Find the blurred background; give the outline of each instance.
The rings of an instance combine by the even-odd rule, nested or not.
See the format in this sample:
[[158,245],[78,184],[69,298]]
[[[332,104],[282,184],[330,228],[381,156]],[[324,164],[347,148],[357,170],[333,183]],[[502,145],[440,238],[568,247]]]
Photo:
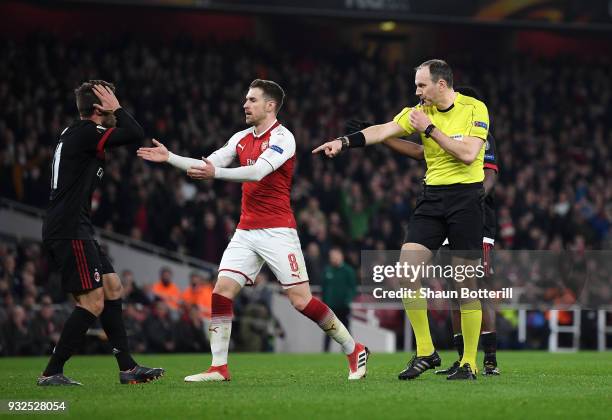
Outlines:
[[[498,220],[496,249],[585,252],[611,250],[612,192],[612,79],[612,3],[605,1],[509,1],[294,0],[124,1],[4,1],[0,10],[0,355],[46,354],[51,351],[72,304],[40,248],[41,217],[48,199],[51,155],[60,131],[78,116],[72,91],[85,79],[103,79],[116,83],[119,102],[138,119],[148,136],[162,140],[173,152],[197,158],[212,152],[245,126],[242,105],[249,83],[257,77],[278,81],[288,95],[278,119],[294,133],[298,146],[292,200],[312,287],[336,311],[351,312],[351,330],[375,351],[409,350],[413,340],[399,304],[377,303],[360,283],[360,252],[366,249],[399,249],[422,182],[425,165],[397,155],[383,145],[349,152],[331,161],[309,153],[322,142],[345,133],[344,125],[350,117],[385,123],[404,107],[415,104],[413,67],[430,58],[443,58],[453,67],[456,85],[471,85],[481,91],[490,113],[500,167],[496,196]],[[93,222],[125,285],[124,309],[132,345],[139,352],[206,352],[210,300],[218,263],[240,216],[240,183],[194,181],[169,166],[148,164],[136,158],[134,147],[108,152],[104,185],[93,197]],[[505,284],[516,289],[514,300],[500,309],[498,320],[499,349],[607,349],[612,333],[610,271],[604,271],[596,305],[581,308],[565,291],[532,285],[528,269]],[[293,311],[272,275],[264,269],[253,288],[246,288],[237,301],[232,348],[237,351],[323,351],[323,334]],[[446,311],[433,311],[430,316],[434,341],[441,348],[450,345],[450,325]],[[568,301],[568,311],[553,311],[526,304],[533,295]],[[92,329],[84,352],[109,352],[102,329]]]

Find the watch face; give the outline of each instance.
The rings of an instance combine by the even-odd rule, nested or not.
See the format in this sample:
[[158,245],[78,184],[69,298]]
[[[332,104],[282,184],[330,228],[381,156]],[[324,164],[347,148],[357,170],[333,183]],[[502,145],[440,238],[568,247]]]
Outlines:
[[430,137],[431,132],[432,132],[435,127],[433,124],[431,124],[425,129],[424,133],[426,137]]

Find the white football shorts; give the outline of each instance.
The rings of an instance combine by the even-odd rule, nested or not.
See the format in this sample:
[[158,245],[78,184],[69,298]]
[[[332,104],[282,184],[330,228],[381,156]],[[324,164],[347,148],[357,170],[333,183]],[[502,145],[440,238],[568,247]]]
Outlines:
[[223,255],[219,267],[219,276],[229,277],[236,281],[242,286],[254,284],[255,278],[265,262],[285,289],[290,288],[298,284],[308,282],[308,276],[300,243],[296,229],[290,228],[267,228],[247,230],[237,229]]

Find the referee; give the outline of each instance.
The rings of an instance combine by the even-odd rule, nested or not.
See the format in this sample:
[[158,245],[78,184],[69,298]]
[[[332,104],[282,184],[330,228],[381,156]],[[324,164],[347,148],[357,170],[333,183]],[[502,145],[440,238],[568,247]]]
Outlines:
[[[444,60],[435,59],[426,61],[417,67],[415,76],[416,94],[421,101],[417,106],[404,108],[391,122],[370,127],[325,143],[313,150],[313,154],[324,151],[327,157],[333,157],[345,149],[381,143],[387,139],[419,132],[422,140],[427,168],[423,192],[417,203],[410,223],[406,242],[402,247],[401,262],[413,265],[427,264],[447,236],[454,252],[453,265],[476,266],[480,261],[483,232],[483,202],[484,198],[483,179],[484,144],[487,138],[489,123],[488,110],[484,103],[476,99],[454,91],[452,69]],[[413,328],[417,344],[416,354],[398,377],[403,380],[417,378],[423,371],[440,366],[441,360],[432,343],[427,314],[427,303],[424,298],[404,299],[404,306]],[[476,379],[476,355],[482,318],[481,303],[476,299],[465,299],[460,301],[461,321],[464,340],[464,352],[459,368],[447,379],[456,380]],[[475,288],[475,278],[471,277],[463,282],[462,287]],[[409,285],[416,291],[421,287],[418,279]]]
[[[482,263],[485,273],[486,284],[490,283],[493,277],[492,256],[495,240],[497,223],[495,206],[494,192],[499,170],[496,142],[489,126],[484,157],[484,188],[485,192],[484,211],[484,225],[482,249]],[[480,341],[484,354],[483,369],[482,374],[486,376],[495,376],[500,374],[497,364],[496,308],[493,301],[487,300],[483,304],[482,324],[480,337]],[[453,336],[453,343],[459,355],[459,359],[448,368],[434,372],[440,375],[451,375],[460,365],[460,361],[463,355],[464,347],[459,310],[452,308],[451,313]],[[424,160],[423,146],[408,140],[396,138],[386,139],[384,144],[396,152],[420,161]],[[346,125],[346,132],[352,132],[362,130],[374,124],[356,119],[350,119]],[[465,95],[481,100],[481,96],[477,90],[468,86],[455,87],[455,91]],[[448,238],[443,243],[441,250],[448,249]]]

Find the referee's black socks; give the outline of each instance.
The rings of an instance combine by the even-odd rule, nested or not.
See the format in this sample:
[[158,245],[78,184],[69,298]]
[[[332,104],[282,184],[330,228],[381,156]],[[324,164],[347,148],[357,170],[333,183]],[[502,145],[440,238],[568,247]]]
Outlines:
[[48,376],[63,373],[63,368],[65,363],[78,348],[90,326],[95,322],[96,316],[84,308],[77,306],[66,321],[59,340],[44,372],[42,376]]
[[458,333],[453,335],[453,344],[458,353],[459,357],[459,360],[461,360],[463,356],[464,350],[464,344],[463,337],[462,333]]
[[129,349],[127,335],[123,319],[122,306],[122,298],[112,300],[104,300],[104,308],[100,316],[100,320],[103,328],[113,348],[113,353],[115,356],[120,370],[125,371],[134,368],[137,364],[131,356]]
[[480,340],[483,351],[485,355],[484,360],[485,363],[490,362],[496,362],[496,356],[497,336],[495,331],[491,332],[483,332],[481,335]]

